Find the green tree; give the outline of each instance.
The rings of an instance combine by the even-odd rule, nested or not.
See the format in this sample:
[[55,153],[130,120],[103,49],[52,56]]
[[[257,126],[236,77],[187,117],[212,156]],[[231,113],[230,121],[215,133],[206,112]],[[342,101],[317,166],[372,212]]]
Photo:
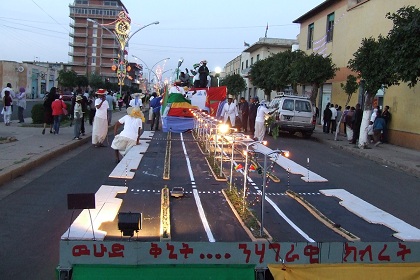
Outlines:
[[316,103],[319,87],[323,84],[328,80],[334,78],[337,69],[334,63],[332,62],[331,55],[325,57],[319,54],[313,53],[309,55],[302,55],[296,58],[292,64],[291,76],[291,80],[293,83],[306,84],[310,84],[312,87],[312,91],[310,99],[313,104],[317,104]]
[[272,70],[274,66],[275,60],[270,57],[265,59],[258,61],[251,66],[251,69],[249,74],[249,78],[254,86],[256,86],[264,91],[265,97],[267,100],[270,95],[271,91],[275,90],[275,85],[273,72]]
[[229,75],[225,77],[225,78],[221,80],[220,84],[226,86],[229,94],[232,94],[236,96],[238,95],[245,90],[246,90],[246,83],[244,79],[238,74],[232,74],[234,75]]
[[96,91],[97,89],[102,88],[104,87],[104,83],[101,76],[95,73],[91,73],[89,77],[89,85],[90,85],[92,89]]
[[87,77],[84,75],[80,75],[82,76],[77,76],[76,83],[77,86],[80,87],[87,87],[89,85],[89,81]]
[[59,74],[57,79],[59,86],[66,87],[74,87],[76,84],[77,86],[77,77],[78,79],[77,73],[73,70],[67,70],[61,69],[63,70],[60,70],[58,74]]
[[294,69],[293,68],[294,63],[299,60],[304,58],[307,55],[301,50],[296,51],[286,50],[288,51],[278,53],[273,56],[274,62],[272,70],[273,72],[273,82],[276,91],[283,91],[287,87],[291,85],[293,89],[293,92],[297,94],[297,86],[300,81],[292,78],[296,77],[293,74]]
[[388,58],[393,67],[398,79],[408,84],[409,87],[414,87],[419,80],[420,74],[420,65],[419,61],[420,53],[420,10],[413,6],[408,6],[400,9],[395,13],[392,14],[388,13],[385,17],[393,21],[393,28],[388,33],[386,42],[387,46]]
[[348,63],[349,68],[354,71],[360,73],[363,87],[364,87],[364,114],[359,137],[359,147],[364,148],[368,143],[367,128],[372,110],[372,105],[374,97],[379,89],[387,87],[398,82],[397,76],[396,76],[390,59],[388,59],[387,50],[387,43],[385,38],[380,35],[377,41],[373,38],[363,39],[360,47],[353,55],[354,58],[350,59]]

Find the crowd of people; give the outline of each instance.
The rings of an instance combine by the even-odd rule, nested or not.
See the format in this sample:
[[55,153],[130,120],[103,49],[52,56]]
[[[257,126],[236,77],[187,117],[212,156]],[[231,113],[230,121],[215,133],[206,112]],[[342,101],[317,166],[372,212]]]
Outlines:
[[220,111],[218,115],[224,123],[226,123],[242,132],[251,134],[252,138],[256,141],[262,141],[264,138],[266,128],[265,127],[265,120],[266,116],[272,113],[276,109],[268,109],[265,99],[260,102],[258,97],[254,97],[250,98],[249,102],[243,97],[241,97],[238,105],[234,97],[235,96],[229,94]]
[[[356,104],[355,106],[346,106],[343,112],[341,106],[328,103],[323,112],[323,133],[335,133],[337,128],[339,129],[339,134],[342,130],[350,144],[356,144],[359,138],[363,115],[363,111],[360,104]],[[388,130],[388,126],[391,120],[391,114],[389,110],[389,106],[385,106],[383,113],[378,106],[376,106],[370,118],[367,130],[368,137],[370,142],[377,146],[387,141]]]

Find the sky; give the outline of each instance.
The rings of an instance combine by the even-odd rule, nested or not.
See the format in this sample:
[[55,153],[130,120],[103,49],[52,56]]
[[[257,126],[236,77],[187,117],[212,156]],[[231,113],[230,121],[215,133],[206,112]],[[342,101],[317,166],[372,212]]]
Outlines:
[[[191,69],[194,64],[204,60],[208,61],[207,65],[212,72],[217,66],[222,68],[244,50],[244,41],[251,45],[264,36],[268,25],[267,38],[295,39],[299,32],[299,25],[292,22],[325,0],[261,0],[257,1],[241,0],[184,1],[165,1],[123,0],[132,22],[131,33],[152,22],[159,21],[159,25],[152,25],[141,30],[130,39],[127,59],[131,62],[138,62],[132,55],[138,56],[149,69],[162,59],[169,57],[168,61],[157,64],[165,70],[176,69],[179,59],[184,59],[181,69],[187,68]],[[63,0],[15,0],[13,1],[2,1],[0,12],[0,32],[2,39],[0,46],[0,60],[20,61],[68,62],[70,22],[69,5],[75,1]]]

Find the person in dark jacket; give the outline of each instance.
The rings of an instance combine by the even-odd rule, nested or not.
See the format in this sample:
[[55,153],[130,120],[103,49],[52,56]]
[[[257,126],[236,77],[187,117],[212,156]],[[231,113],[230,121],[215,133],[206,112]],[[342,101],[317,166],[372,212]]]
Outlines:
[[52,87],[47,95],[47,96],[43,104],[44,112],[44,123],[43,127],[42,134],[45,134],[45,130],[47,125],[51,126],[50,127],[50,131],[51,135],[53,132],[52,128],[53,122],[52,110],[51,106],[52,102],[56,99],[57,93],[57,89],[56,87]]
[[257,113],[257,110],[259,105],[259,101],[258,97],[254,97],[250,99],[249,111],[249,115],[248,115],[250,131],[251,132],[253,136],[254,135],[255,129],[255,121]]
[[362,121],[363,116],[363,112],[361,109],[361,108],[360,104],[356,104],[356,109],[353,115],[352,121],[353,133],[353,138],[351,142],[349,143],[354,144],[356,144],[360,134],[360,128]]
[[161,104],[162,96],[157,97],[157,96],[156,92],[153,92],[152,95],[154,98],[150,101],[150,105],[153,109],[153,113],[151,125],[151,129],[152,131],[154,126],[155,127],[155,131],[158,131],[159,129],[160,116]]
[[241,115],[242,126],[243,132],[247,132],[248,123],[249,113],[249,105],[247,101],[246,101],[244,97],[241,97],[240,100],[239,108]]
[[325,133],[329,133],[331,124],[332,112],[330,109],[330,103],[328,103],[325,108],[323,112],[323,132]]

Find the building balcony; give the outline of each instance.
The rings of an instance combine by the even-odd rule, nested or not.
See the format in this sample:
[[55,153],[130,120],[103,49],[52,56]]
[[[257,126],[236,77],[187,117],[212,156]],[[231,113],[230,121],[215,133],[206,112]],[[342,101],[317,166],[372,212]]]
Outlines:
[[103,31],[101,38],[106,39],[114,39],[115,41],[115,35],[112,34],[106,31],[104,33]]
[[72,66],[77,66],[86,67],[87,65],[85,61],[74,61],[67,63]]
[[69,42],[69,46],[74,47],[87,47],[87,43],[81,42]]
[[81,57],[85,57],[87,56],[87,52],[68,52],[68,55],[74,57],[78,56]]
[[104,58],[114,59],[118,59],[118,55],[114,54],[109,54],[103,53],[99,55]]
[[101,44],[101,47],[105,49],[105,48],[108,49],[119,49],[119,46],[116,44]]
[[79,33],[71,33],[73,32],[69,33],[69,36],[74,38],[75,37],[79,37],[86,38],[87,36],[87,32]]
[[87,20],[86,23],[76,23],[72,24],[74,23],[69,23],[69,26],[72,28],[86,28],[88,27]]
[[110,69],[114,64],[109,61],[110,62],[106,61],[108,62],[102,62],[100,65],[100,67],[104,68],[108,68]]

